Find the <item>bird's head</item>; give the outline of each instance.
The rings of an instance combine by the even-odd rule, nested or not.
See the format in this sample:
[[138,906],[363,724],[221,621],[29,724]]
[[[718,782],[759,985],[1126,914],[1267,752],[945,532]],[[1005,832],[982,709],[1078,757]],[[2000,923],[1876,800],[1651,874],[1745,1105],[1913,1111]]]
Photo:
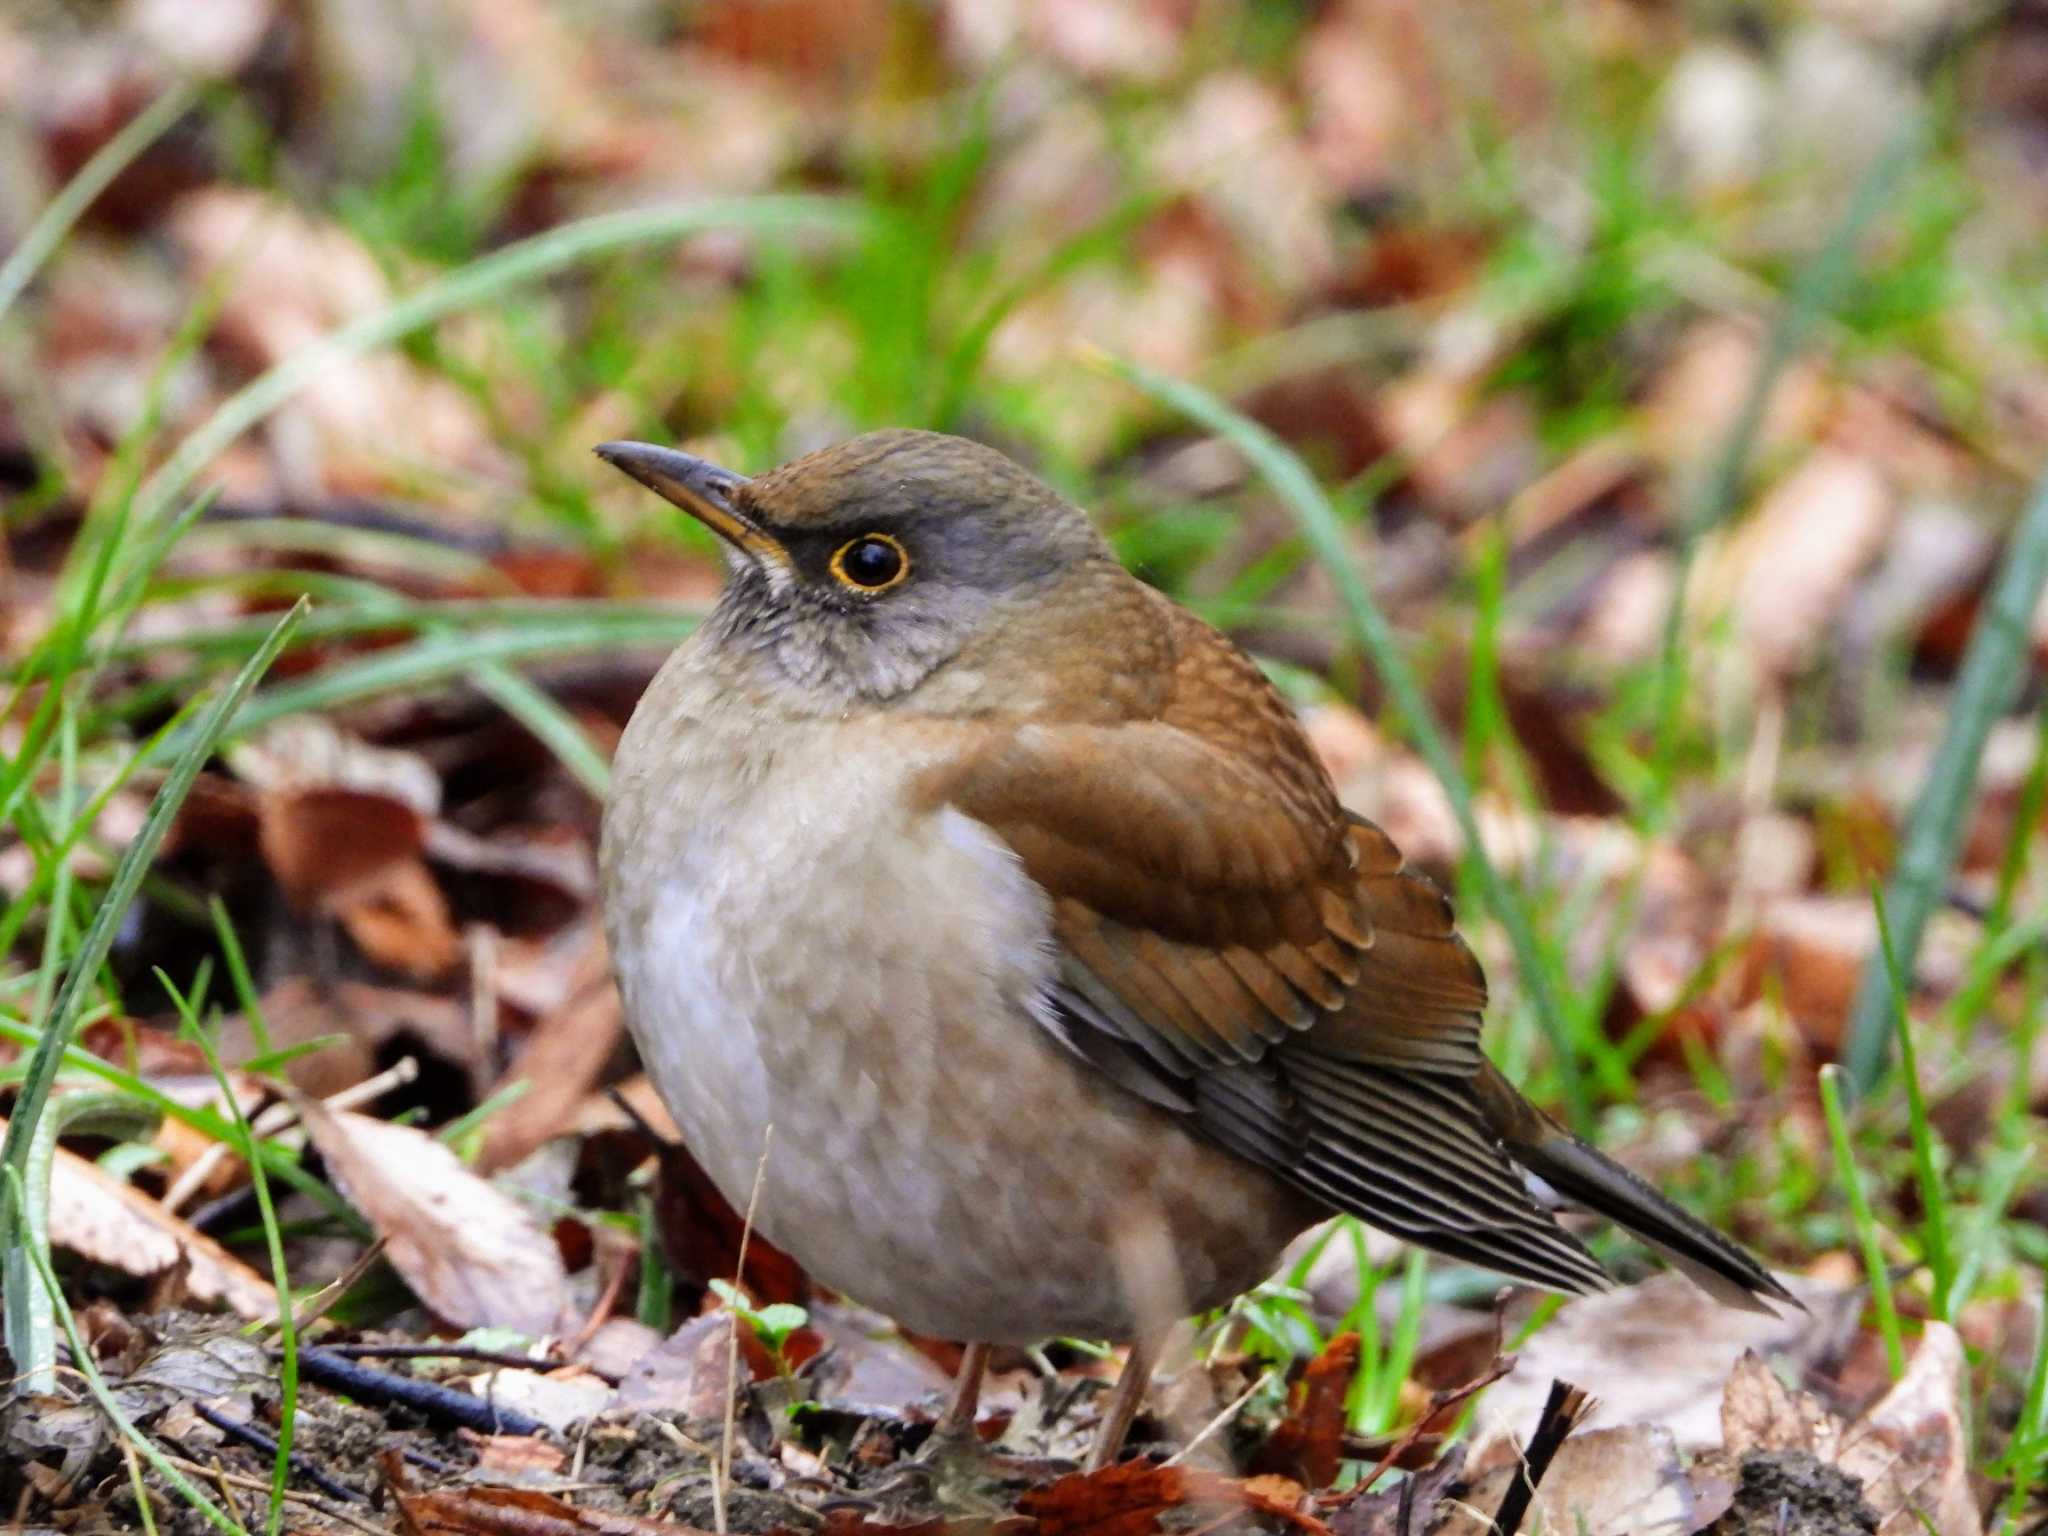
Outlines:
[[770,663],[777,680],[820,708],[897,699],[970,647],[985,647],[1078,569],[1113,564],[1113,555],[1084,513],[1008,458],[985,445],[942,434],[901,430],[866,434],[750,479],[679,451],[633,442],[606,442],[595,452],[711,529],[728,545],[730,579],[705,631],[705,643],[756,655]]

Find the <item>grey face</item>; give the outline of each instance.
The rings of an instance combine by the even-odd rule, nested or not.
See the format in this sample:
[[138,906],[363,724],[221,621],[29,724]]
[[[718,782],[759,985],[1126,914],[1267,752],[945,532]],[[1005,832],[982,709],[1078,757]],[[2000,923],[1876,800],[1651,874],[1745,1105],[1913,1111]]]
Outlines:
[[928,433],[894,432],[863,436],[749,481],[682,454],[637,444],[606,444],[598,452],[720,533],[732,548],[732,575],[701,642],[757,658],[782,682],[828,708],[896,697],[917,686],[1009,611],[1077,562],[1111,557],[1084,515],[1002,455],[966,440]]
[[756,524],[787,552],[786,565],[741,554],[713,616],[708,641],[755,650],[791,685],[829,699],[886,699],[907,692],[960,651],[999,611],[1063,569],[1071,557],[1032,518],[992,516],[982,509],[938,508],[896,515],[853,513],[835,525],[783,528],[762,517]]

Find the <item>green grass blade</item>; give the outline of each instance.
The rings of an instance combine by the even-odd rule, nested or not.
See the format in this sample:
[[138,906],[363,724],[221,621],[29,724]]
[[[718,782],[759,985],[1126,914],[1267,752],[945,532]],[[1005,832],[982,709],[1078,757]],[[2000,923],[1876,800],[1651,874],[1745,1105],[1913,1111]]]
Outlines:
[[1293,513],[1308,542],[1334,581],[1353,631],[1391,695],[1408,732],[1450,800],[1487,904],[1508,933],[1522,981],[1553,1051],[1570,1118],[1583,1130],[1591,1114],[1580,1070],[1579,1052],[1522,895],[1502,876],[1487,851],[1475,817],[1470,785],[1435,720],[1413,670],[1346,546],[1343,526],[1332,504],[1300,458],[1263,426],[1234,410],[1203,389],[1124,359],[1104,358],[1108,368],[1149,395],[1233,443]]
[[75,224],[112,181],[190,108],[198,93],[191,84],[174,84],[112,137],[76,172],[38,217],[0,267],[0,318],[5,314]]
[[[63,1065],[113,1085],[125,1095],[151,1106],[166,1119],[178,1121],[211,1140],[229,1141],[232,1135],[223,1116],[208,1107],[189,1105],[146,1080],[77,1046],[68,1044],[63,1051]],[[324,1211],[327,1217],[355,1239],[367,1241],[374,1236],[365,1220],[330,1189],[307,1173],[291,1154],[267,1141],[260,1143],[267,1170]],[[0,1038],[34,1051],[44,1038],[42,1032],[0,1014]],[[270,1071],[272,1063],[302,1055],[322,1045],[318,1040],[251,1061],[245,1071]],[[0,1072],[0,1082],[15,1082],[25,1075],[25,1068],[11,1067]],[[330,1045],[345,1037],[323,1037]]]
[[1832,1063],[1819,1071],[1819,1088],[1836,1168],[1848,1201],[1860,1245],[1890,1372],[1895,1381],[1905,1370],[1905,1357],[1901,1330],[1879,1234],[1855,1158],[1842,1101],[1840,1068]]
[[[75,1365],[97,1403],[122,1437],[150,1462],[153,1468],[212,1525],[230,1536],[248,1536],[245,1530],[177,1470],[125,1415],[105,1383],[90,1349],[84,1344],[46,1252],[30,1244],[28,1255],[67,1339]],[[19,1167],[10,1162],[0,1166],[0,1176],[6,1180],[0,1204],[25,1207],[26,1195]]]
[[517,631],[486,631],[469,634],[430,634],[408,644],[374,652],[359,660],[331,665],[305,678],[267,689],[251,702],[233,724],[233,734],[242,737],[288,715],[339,706],[375,696],[467,678],[491,664],[640,645],[675,643],[692,623],[687,616],[672,613],[664,615],[602,617]]
[[[15,1104],[0,1159],[6,1167],[25,1173],[32,1135],[86,999],[111,948],[118,927],[202,766],[225,734],[233,716],[290,637],[302,608],[296,607],[278,622],[273,632],[204,715],[154,799],[140,831],[124,853],[47,1015]],[[0,1242],[25,1241],[20,1214],[0,1201]]]
[[189,999],[159,966],[155,974],[179,1012],[185,1032],[203,1054],[219,1088],[234,1134],[232,1144],[249,1170],[278,1299],[279,1369],[279,1418],[268,1513],[267,1536],[278,1536],[283,1516],[285,1491],[291,1470],[291,1449],[295,1436],[299,1378],[298,1340],[293,1297],[280,1227],[256,1137],[210,1035],[200,1021],[197,1010],[197,987]]
[[223,898],[216,892],[209,900],[208,907],[216,937],[221,947],[233,991],[259,1057],[270,1057],[274,1048],[257,990],[240,941]]
[[1955,1264],[1950,1245],[1948,1196],[1938,1170],[1931,1127],[1912,1034],[1906,983],[1898,965],[1883,892],[1872,890],[1882,956],[1885,964],[1891,1015],[1895,1023],[1908,1106],[1909,1130],[1916,1176],[1923,1209],[1922,1248],[1933,1278],[1932,1307],[1935,1317],[1952,1322],[1950,1301],[1955,1277]]
[[601,804],[609,792],[610,764],[579,721],[563,705],[524,676],[497,660],[479,664],[472,673],[472,682],[552,752],[565,769]]
[[2001,862],[1995,896],[1985,922],[1986,932],[1996,933],[2005,927],[2011,912],[2012,899],[2027,871],[2029,860],[2036,841],[2031,830],[2041,826],[2044,809],[2048,809],[2048,710],[2043,711],[2038,722],[2035,755],[2016,803],[2013,820],[2016,835],[2012,839]]
[[[538,599],[413,601],[379,589],[376,596],[322,607],[308,616],[294,637],[296,644],[400,631],[474,631],[489,628],[531,631],[562,625],[574,628],[614,625],[624,644],[678,642],[692,630],[701,615],[678,606],[593,600]],[[118,641],[104,649],[104,658],[113,661],[162,656],[168,651],[183,651],[206,657],[245,654],[267,635],[272,620],[258,617],[199,628],[168,638]],[[268,582],[246,584],[259,592]]]
[[1701,539],[1733,512],[1776,385],[1821,316],[1835,307],[1853,271],[1858,244],[1908,169],[1918,158],[1928,125],[1917,111],[1902,121],[1890,142],[1861,175],[1847,206],[1817,253],[1800,270],[1766,340],[1765,348],[1732,424],[1679,528],[1678,568],[1662,632],[1657,677],[1650,801],[1644,816],[1650,830],[1658,830],[1669,810],[1687,673],[1683,633],[1684,597]]
[[1959,1244],[1961,1255],[1949,1293],[1951,1316],[1960,1314],[1974,1296],[1989,1252],[2034,1155],[2034,1146],[2020,1142],[1988,1162],[1980,1178],[1980,1204],[1969,1226],[1969,1235]]
[[[2043,474],[2021,516],[1967,647],[1942,740],[1910,815],[1885,901],[1894,924],[1900,972],[1910,978],[1927,927],[1957,855],[1982,755],[1994,724],[2014,704],[2027,672],[2025,660],[2031,617],[2048,582],[2048,473]],[[1853,1092],[1869,1093],[1884,1071],[1892,1031],[1887,1014],[1889,983],[1886,958],[1880,952],[1866,961],[1847,1028],[1842,1057]]]
[[720,227],[765,233],[802,230],[855,231],[867,222],[858,205],[828,197],[792,195],[720,199],[594,216],[520,241],[465,265],[380,310],[360,318],[287,357],[227,399],[144,484],[137,496],[136,521],[146,527],[180,496],[210,461],[333,363],[392,342],[451,313],[487,303],[501,294],[608,251],[680,238]]

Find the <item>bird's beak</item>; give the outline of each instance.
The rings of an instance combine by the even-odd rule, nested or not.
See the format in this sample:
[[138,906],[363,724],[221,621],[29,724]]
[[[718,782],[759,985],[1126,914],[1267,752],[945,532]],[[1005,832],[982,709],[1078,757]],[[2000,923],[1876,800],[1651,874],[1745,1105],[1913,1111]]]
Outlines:
[[598,456],[699,521],[741,553],[769,569],[787,569],[790,556],[782,544],[734,506],[734,493],[748,478],[697,457],[676,450],[632,441],[609,441],[593,449]]

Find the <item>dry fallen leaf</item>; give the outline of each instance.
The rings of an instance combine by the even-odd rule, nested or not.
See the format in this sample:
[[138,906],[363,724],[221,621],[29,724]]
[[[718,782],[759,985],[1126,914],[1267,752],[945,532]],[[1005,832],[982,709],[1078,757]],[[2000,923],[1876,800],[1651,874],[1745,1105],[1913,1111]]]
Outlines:
[[1853,1331],[1862,1302],[1861,1290],[1835,1290],[1791,1276],[1783,1278],[1811,1313],[1764,1314],[1726,1307],[1676,1272],[1665,1271],[1633,1287],[1570,1301],[1518,1351],[1518,1367],[1479,1401],[1474,1422],[1475,1462],[1481,1464],[1489,1444],[1502,1438],[1519,1447],[1538,1417],[1552,1379],[1566,1371],[1597,1400],[1587,1428],[1649,1423],[1670,1429],[1681,1451],[1718,1445],[1725,1383],[1739,1359],[1749,1350],[1802,1365],[1829,1355]]
[[138,1276],[161,1275],[184,1265],[183,1285],[197,1300],[223,1303],[243,1318],[267,1319],[276,1315],[276,1291],[257,1272],[143,1192],[110,1175],[94,1163],[60,1146],[54,1158],[50,1188],[49,1235],[52,1245]]
[[1769,993],[1799,1026],[1807,1039],[1825,1050],[1836,1047],[1867,956],[1878,944],[1874,909],[1867,897],[1802,894],[1762,903],[1756,913],[1753,934],[1736,983],[1738,1002]]
[[[1668,465],[1691,465],[1727,436],[1758,367],[1764,337],[1758,326],[1730,319],[1712,318],[1699,321],[1679,340],[1649,388],[1640,417],[1639,435],[1650,452]],[[1773,389],[1756,444],[1764,456],[1811,439],[1827,401],[1827,386],[1815,364],[1799,359],[1784,372]]]
[[685,1420],[702,1421],[723,1419],[732,1391],[754,1380],[758,1342],[752,1351],[745,1347],[753,1335],[744,1333],[735,1352],[733,1334],[735,1315],[725,1309],[691,1319],[634,1364],[620,1382],[616,1399],[621,1410],[679,1416]]
[[1307,1366],[1291,1394],[1288,1412],[1268,1437],[1254,1464],[1255,1471],[1287,1474],[1310,1488],[1326,1488],[1334,1481],[1341,1464],[1341,1442],[1348,1426],[1346,1399],[1357,1365],[1361,1341],[1355,1332],[1336,1335]]
[[1331,1536],[1329,1527],[1303,1509],[1299,1485],[1285,1479],[1236,1480],[1193,1468],[1134,1461],[1113,1465],[1091,1473],[1074,1473],[1028,1491],[1018,1499],[1018,1513],[1037,1519],[1040,1536],[1146,1536],[1157,1528],[1163,1511],[1185,1505],[1197,1508],[1207,1516],[1202,1526],[1231,1509],[1256,1511],[1313,1536]]
[[1961,1341],[1949,1324],[1929,1321],[1906,1371],[1888,1393],[1845,1432],[1836,1464],[1864,1483],[1868,1500],[1881,1517],[1880,1536],[1900,1536],[1929,1529],[1936,1536],[1974,1536],[1983,1528],[1969,1480],[1969,1443],[1962,1417],[1965,1359]]
[[463,1490],[397,1494],[395,1500],[405,1536],[445,1536],[449,1533],[470,1533],[474,1536],[663,1536],[690,1535],[690,1528],[668,1521],[580,1507],[548,1493],[506,1488],[472,1488]]
[[1907,1371],[1864,1416],[1851,1425],[1810,1393],[1788,1389],[1755,1353],[1747,1353],[1730,1374],[1723,1401],[1724,1447],[1710,1459],[1734,1476],[1747,1456],[1805,1457],[1850,1476],[1879,1520],[1878,1532],[1896,1536],[1927,1530],[1938,1536],[1975,1536],[1982,1526],[1969,1483],[1968,1452],[1960,1406],[1964,1382],[1964,1355],[1959,1335],[1945,1323],[1928,1322]]
[[448,904],[428,869],[419,859],[406,859],[386,866],[376,876],[358,883],[329,904],[361,954],[375,964],[423,983],[445,977],[461,958],[462,948]]
[[1799,1450],[1831,1462],[1839,1448],[1843,1426],[1839,1418],[1811,1393],[1789,1389],[1759,1354],[1747,1350],[1730,1374],[1722,1402],[1723,1452],[1734,1459],[1754,1450]]
[[1702,613],[1729,607],[1759,677],[1779,680],[1803,669],[1846,605],[1862,569],[1879,555],[1894,517],[1894,496],[1882,473],[1866,459],[1823,446],[1772,488],[1755,512],[1701,565]]
[[472,1376],[464,1384],[473,1395],[510,1414],[521,1414],[561,1433],[614,1407],[617,1395],[609,1384],[593,1373],[575,1366],[557,1370],[498,1368]]
[[438,773],[417,753],[374,746],[348,733],[324,716],[297,714],[230,748],[227,759],[237,778],[256,792],[260,850],[289,897],[301,903],[344,896],[355,886],[420,853],[429,821],[440,809],[441,785]]
[[478,1165],[491,1172],[511,1166],[571,1124],[584,1100],[596,1087],[623,1034],[623,1016],[617,991],[608,980],[601,980],[566,1005],[545,1014],[526,1039],[493,1093],[520,1082],[527,1086],[523,1096],[494,1118],[486,1133]]
[[567,1278],[552,1236],[526,1209],[466,1167],[451,1149],[422,1131],[346,1111],[335,1111],[301,1096],[297,1100],[304,1125],[337,1184],[388,1244],[386,1257],[431,1311],[458,1327],[504,1327],[535,1337],[552,1333],[569,1321]]
[[[215,336],[254,373],[320,340],[339,326],[379,308],[390,300],[391,288],[375,256],[338,223],[320,221],[263,192],[216,185],[183,198],[164,220],[164,230],[203,280],[227,276]],[[277,420],[310,435],[320,452],[315,490],[372,493],[409,487],[400,459],[440,465],[494,468],[499,456],[480,412],[453,383],[392,352],[331,358],[280,413]]]
[[[1576,1433],[1564,1441],[1545,1471],[1522,1529],[1529,1533],[1571,1533],[1575,1536],[1683,1536],[1700,1528],[1701,1503],[1678,1457],[1673,1435],[1661,1425],[1639,1424]],[[1492,1515],[1523,1468],[1518,1458],[1478,1476],[1442,1523],[1428,1527],[1433,1536],[1486,1536],[1494,1527]]]

